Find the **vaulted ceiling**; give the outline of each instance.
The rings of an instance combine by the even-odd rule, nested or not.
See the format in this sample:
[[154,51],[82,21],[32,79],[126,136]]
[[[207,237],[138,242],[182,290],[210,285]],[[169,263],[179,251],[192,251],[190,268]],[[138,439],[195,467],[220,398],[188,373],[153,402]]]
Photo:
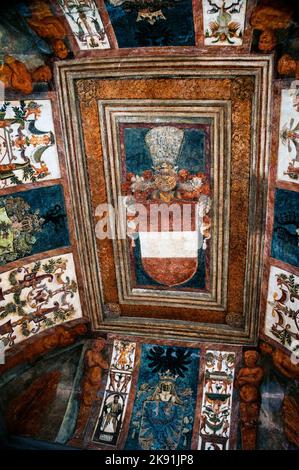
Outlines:
[[[179,394],[190,393],[189,406],[184,408],[184,429],[176,447],[182,449],[237,448],[295,448],[299,442],[294,420],[299,414],[298,394],[299,288],[299,14],[293,2],[274,0],[60,0],[54,1],[30,0],[0,4],[0,31],[0,345],[3,398],[1,404],[11,432],[91,448],[156,448],[155,436],[150,438],[138,420],[143,402],[135,397],[148,390],[146,401],[165,401],[157,386],[179,380],[170,393],[179,407]],[[257,422],[268,405],[265,398],[269,392],[281,392],[279,424],[282,445],[269,435],[277,415],[258,424],[267,436],[265,444],[257,440]],[[37,417],[42,403],[36,399],[43,382],[46,386],[45,406],[54,403],[64,417],[59,421],[49,412],[47,421],[55,423],[53,434],[38,418],[32,424],[24,410],[33,397]],[[73,395],[65,402],[54,393],[63,379],[77,387],[84,373],[77,422],[69,424]],[[215,392],[222,396],[230,412],[209,440],[209,404],[215,405]],[[15,384],[8,378],[15,368],[45,356],[44,380],[38,366]],[[107,411],[112,401],[122,415],[109,425]],[[54,368],[60,346],[67,363],[61,373]],[[241,417],[242,443],[237,441],[238,413]],[[250,390],[243,388],[252,372],[256,378]],[[151,382],[148,370],[159,374],[160,382]],[[278,375],[279,388],[269,378],[273,372]],[[177,221],[176,212],[188,214],[186,219]],[[152,216],[164,206],[166,214]],[[96,398],[101,385],[103,401]],[[171,224],[164,228],[164,215]],[[19,402],[15,391],[22,390]],[[93,401],[97,412],[90,413]]]

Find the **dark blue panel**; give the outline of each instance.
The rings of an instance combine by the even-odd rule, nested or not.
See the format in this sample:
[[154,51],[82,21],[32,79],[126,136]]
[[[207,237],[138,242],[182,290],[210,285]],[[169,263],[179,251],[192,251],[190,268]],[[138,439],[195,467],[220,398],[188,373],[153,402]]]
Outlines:
[[[139,2],[135,2],[129,5],[125,11],[125,5],[117,6],[113,6],[108,0],[104,0],[108,11],[114,30],[120,48],[137,47],[181,46],[189,45],[190,46],[195,45],[192,4],[192,0],[182,0],[175,2],[163,2],[168,4],[172,3],[173,7],[162,8],[157,5],[157,10],[161,9],[165,19],[161,19],[156,21],[152,24],[145,20],[137,21]],[[157,2],[160,6],[162,2]]]
[[125,449],[138,450],[146,449],[157,450],[179,450],[190,449],[192,434],[196,401],[200,350],[188,348],[143,344],[142,348],[140,368],[132,416]]
[[[27,256],[70,245],[66,211],[62,186],[55,185],[11,194],[0,198],[0,210],[5,210],[12,224],[12,227],[5,227],[6,220],[1,222],[4,226],[0,232],[0,265]],[[5,236],[7,240],[12,230],[13,234],[13,247],[5,247]]]
[[[151,169],[153,164],[150,154],[145,142],[145,136],[149,129],[138,127],[136,128],[125,128],[124,133],[124,138],[126,158],[126,167],[127,171],[136,174],[141,174],[144,170]],[[184,129],[184,138],[178,160],[176,163],[179,169],[187,169],[190,173],[204,172],[206,171],[205,152],[205,134],[203,130],[199,129],[188,129]]]
[[274,223],[272,243],[271,256],[282,261],[295,266],[299,266],[299,193],[281,189],[277,189],[275,194],[274,217]]

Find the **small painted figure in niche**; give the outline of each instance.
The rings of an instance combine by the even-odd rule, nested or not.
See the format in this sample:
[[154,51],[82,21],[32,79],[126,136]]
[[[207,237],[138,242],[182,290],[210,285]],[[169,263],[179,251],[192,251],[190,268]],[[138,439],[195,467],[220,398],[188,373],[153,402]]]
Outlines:
[[106,0],[106,5],[117,39],[119,47],[151,47],[164,46],[195,45],[194,38],[194,33],[192,1],[188,0]]
[[110,370],[109,375],[110,382],[109,383],[109,390],[120,392],[126,392],[129,384],[131,380],[131,375],[129,374],[122,374],[114,370]]
[[116,434],[118,424],[120,421],[121,413],[122,415],[123,406],[119,401],[121,397],[117,394],[114,394],[112,400],[107,400],[106,404],[104,405],[103,414],[103,419],[101,429],[103,431],[108,431],[110,426],[111,428],[112,426],[112,432]]
[[120,341],[115,343],[115,349],[117,352],[117,357],[116,357],[114,362],[117,369],[125,370],[126,371],[132,369],[133,365],[133,358],[132,356],[134,352],[134,346],[132,343],[128,343]]
[[199,449],[206,449],[207,437],[222,443],[224,449],[228,448],[229,442],[231,416],[232,412],[232,398],[235,363],[235,352],[207,350],[205,358],[205,369],[204,378],[203,399],[201,413],[201,417],[200,432],[198,446]]
[[93,441],[116,446],[120,433],[125,414],[131,384],[136,344],[121,340],[114,340],[111,363],[110,364],[104,397],[101,404],[100,412],[93,437]]

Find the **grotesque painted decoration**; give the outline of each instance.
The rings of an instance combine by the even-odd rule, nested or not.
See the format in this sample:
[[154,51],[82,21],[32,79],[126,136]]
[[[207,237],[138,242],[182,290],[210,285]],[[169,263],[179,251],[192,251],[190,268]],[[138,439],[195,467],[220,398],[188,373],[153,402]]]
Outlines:
[[275,196],[275,202],[274,223],[271,253],[272,257],[294,266],[299,266],[299,193],[294,192],[282,189],[276,189]]
[[79,47],[81,50],[100,49],[109,49],[110,47],[109,41],[105,32],[100,14],[94,1],[92,0],[73,0],[69,1],[63,0],[56,0],[62,9],[75,37]]
[[204,43],[207,45],[216,45],[220,46],[227,45],[238,46],[242,45],[243,41],[244,28],[246,8],[246,0],[202,0],[203,10],[204,32]]
[[267,307],[265,321],[265,334],[292,352],[299,339],[299,280],[298,276],[284,270],[272,266],[270,272]]
[[45,329],[82,316],[73,258],[71,254],[40,260],[6,272],[1,274],[0,287],[0,340],[8,348]]
[[170,46],[182,46],[195,44],[193,19],[192,0],[107,0],[105,2],[117,39],[119,47],[147,47]]
[[116,446],[122,426],[124,421],[126,408],[128,403],[128,398],[131,386],[132,376],[134,366],[136,343],[119,340],[115,340],[112,355],[109,371],[108,379],[100,413],[96,428],[94,433],[93,440],[95,442],[110,444]]
[[190,448],[193,427],[197,390],[199,359],[199,349],[142,344],[141,362],[135,399],[131,421],[125,448],[139,450],[182,450]]
[[62,187],[58,185],[15,193],[10,195],[0,197],[0,266],[20,258],[52,249],[70,245]]
[[281,95],[280,133],[280,138],[278,158],[278,165],[277,176],[279,180],[288,182],[299,183],[299,102],[298,91],[297,87],[292,89],[283,89]]
[[45,180],[59,178],[60,174],[57,150],[55,139],[51,104],[50,100],[34,100],[30,101],[10,101],[0,102],[0,184],[1,188]]
[[204,384],[200,423],[200,432],[198,448],[202,450],[227,450],[229,447],[229,442],[232,413],[232,401],[233,385],[235,369],[235,353],[223,351],[207,350],[205,357],[205,367]]
[[[0,349],[0,404],[10,433],[86,448],[166,451],[250,449],[298,449],[299,395],[299,194],[299,93],[291,79],[274,84],[274,92],[281,89],[280,114],[274,98],[273,129],[269,125],[272,108],[272,64],[280,76],[299,78],[299,39],[298,16],[288,0],[50,0],[28,0],[0,9]],[[265,237],[260,224],[265,214],[268,173],[270,208]],[[238,367],[243,345],[257,344],[259,334],[269,342],[254,348],[244,351],[244,365]],[[63,139],[59,136],[56,92],[60,93]],[[59,161],[61,142],[66,143],[66,165]],[[264,297],[260,298],[261,272],[270,278],[262,284]],[[263,319],[259,332],[257,328],[260,299]],[[267,151],[272,137],[275,152]],[[66,222],[75,211],[76,222]],[[92,216],[99,217],[94,232]],[[231,346],[219,344],[227,338]],[[109,228],[102,233],[103,220]]]

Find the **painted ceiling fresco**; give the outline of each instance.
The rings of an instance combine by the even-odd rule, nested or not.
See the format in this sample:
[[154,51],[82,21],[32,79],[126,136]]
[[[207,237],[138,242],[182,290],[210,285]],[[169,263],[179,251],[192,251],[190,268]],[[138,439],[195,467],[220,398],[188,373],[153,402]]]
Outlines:
[[25,446],[37,446],[35,439],[77,448],[104,450],[142,450],[165,451],[257,449],[294,450],[299,448],[299,81],[299,9],[292,0],[12,0],[0,4],[0,414],[7,429],[6,444],[13,446],[11,436],[18,435]]

